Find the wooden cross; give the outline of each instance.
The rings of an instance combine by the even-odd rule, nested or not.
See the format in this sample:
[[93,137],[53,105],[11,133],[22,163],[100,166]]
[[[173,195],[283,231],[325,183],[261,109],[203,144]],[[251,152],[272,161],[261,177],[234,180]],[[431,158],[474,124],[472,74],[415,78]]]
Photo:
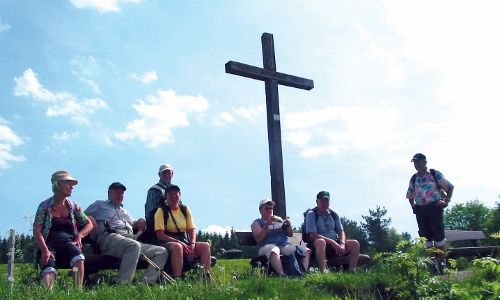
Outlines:
[[263,33],[261,39],[262,43],[263,63],[264,68],[257,67],[232,61],[228,61],[225,65],[225,71],[227,73],[264,81],[265,85],[267,116],[268,135],[270,166],[271,182],[272,198],[275,203],[274,213],[284,218],[287,216],[286,211],[285,188],[284,188],[283,165],[279,105],[278,84],[308,90],[310,90],[315,86],[312,80],[299,77],[283,73],[276,72],[276,66],[273,35],[269,33]]

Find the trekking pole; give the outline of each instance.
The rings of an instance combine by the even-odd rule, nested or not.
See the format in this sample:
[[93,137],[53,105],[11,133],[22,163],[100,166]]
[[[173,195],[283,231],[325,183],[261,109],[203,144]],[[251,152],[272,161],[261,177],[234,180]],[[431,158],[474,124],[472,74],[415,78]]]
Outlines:
[[164,279],[170,283],[175,284],[175,280],[169,275],[164,271],[155,263],[145,255],[146,254],[141,253],[141,258],[158,271],[159,271],[161,275]]

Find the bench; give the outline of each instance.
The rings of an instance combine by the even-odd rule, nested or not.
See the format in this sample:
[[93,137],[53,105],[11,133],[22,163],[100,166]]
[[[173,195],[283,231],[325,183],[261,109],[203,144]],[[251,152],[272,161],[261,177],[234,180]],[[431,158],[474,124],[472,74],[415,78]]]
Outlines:
[[[88,236],[82,241],[83,249],[83,253],[85,256],[84,266],[85,268],[85,275],[86,279],[89,275],[99,272],[101,270],[118,270],[120,266],[121,260],[118,258],[108,255],[100,254],[99,248],[97,244],[92,240]],[[146,269],[148,266],[148,262],[139,259],[136,269]]]
[[[257,244],[253,237],[252,232],[248,231],[240,231],[235,233],[239,243],[242,246],[256,246]],[[341,267],[347,270],[349,261],[349,256],[336,256],[328,258],[328,267],[338,268]],[[294,245],[306,245],[302,240],[302,233],[293,233],[293,237],[288,237],[288,242]],[[371,263],[371,257],[365,254],[359,254],[358,266],[366,265]],[[315,265],[315,261],[311,255],[310,265],[312,266]]]
[[479,246],[479,241],[487,238],[483,231],[445,230],[445,236],[447,242],[466,241],[473,241],[475,246],[469,247],[449,247],[447,250],[447,258],[470,257],[481,257],[490,256],[495,257],[500,256],[500,246]]
[[[118,270],[120,267],[121,259],[108,255],[100,254],[99,248],[97,244],[87,236],[82,242],[84,250],[85,259],[84,263],[85,271],[85,279],[88,279],[89,275],[99,272],[101,270]],[[145,269],[150,265],[145,260],[139,259],[136,268],[137,270],[141,269]],[[170,265],[167,260],[164,270],[169,274],[171,274],[171,270]],[[196,259],[194,263],[189,266],[184,265],[184,271],[188,271],[195,263],[199,262],[199,259]],[[213,256],[211,256],[211,266],[213,267],[216,263],[217,259]]]

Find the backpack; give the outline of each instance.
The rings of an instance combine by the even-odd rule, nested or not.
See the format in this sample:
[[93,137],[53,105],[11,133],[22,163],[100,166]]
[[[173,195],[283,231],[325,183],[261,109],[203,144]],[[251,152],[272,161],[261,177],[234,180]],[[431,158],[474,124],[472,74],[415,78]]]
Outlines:
[[[318,219],[320,214],[319,209],[316,207],[311,209],[312,208],[307,209],[303,214],[304,218],[304,220],[301,226],[302,240],[307,244],[308,244],[313,241],[309,240],[309,236],[306,232],[306,216],[309,211],[313,211],[315,213],[316,217],[316,223]],[[329,208],[328,211],[329,215],[331,215],[334,220],[335,224],[339,218],[339,217],[337,213]]]
[[[306,271],[307,271],[304,267],[301,262],[302,258],[305,257],[305,253],[302,252],[299,247],[296,247],[296,251],[288,255],[281,255],[281,261],[283,268],[284,274],[291,276],[303,276]],[[266,255],[255,257],[250,260],[250,265],[254,268],[262,268],[268,273],[275,273],[275,270],[271,266],[268,259]]]
[[[436,170],[434,169],[429,169],[429,171],[433,177],[434,180],[436,184],[436,186],[442,198],[446,197],[446,193],[444,191],[440,186],[436,175]],[[415,186],[415,185],[417,174],[414,174],[411,178],[410,182],[411,182],[413,189]]]
[[[436,183],[438,189],[440,190],[439,182],[438,181],[436,175],[436,170],[434,169],[429,169],[429,171],[433,177],[433,178]],[[410,179],[413,189],[415,186],[415,185],[417,174],[415,174],[411,177],[411,181]]]
[[[164,202],[160,202],[156,208],[152,210],[146,218],[146,231],[139,236],[138,241],[143,243],[154,244],[157,242],[155,230],[154,231],[155,224],[155,220],[154,216],[159,207],[163,209],[164,221],[165,227],[170,214],[170,207]],[[187,206],[183,205],[184,204],[179,203],[180,210],[184,217],[187,218]],[[177,224],[176,225],[177,228]]]

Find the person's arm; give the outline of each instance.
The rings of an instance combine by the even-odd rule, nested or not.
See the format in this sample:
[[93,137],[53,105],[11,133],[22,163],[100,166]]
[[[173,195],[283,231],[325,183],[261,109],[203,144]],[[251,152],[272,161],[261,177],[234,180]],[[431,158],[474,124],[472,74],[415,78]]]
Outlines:
[[145,217],[148,218],[148,215],[155,209],[158,204],[159,197],[160,195],[160,191],[154,188],[150,188],[148,191],[145,206]]
[[315,240],[320,239],[324,239],[327,244],[331,246],[335,249],[341,246],[334,240],[318,233],[318,230],[316,220],[316,216],[315,212],[311,211],[306,215],[306,231],[308,234],[310,240],[314,242]]
[[195,245],[196,241],[196,232],[195,228],[191,228],[186,230],[188,236],[188,240],[190,245]]
[[39,249],[40,249],[41,255],[40,260],[40,264],[43,266],[47,264],[50,257],[53,257],[52,253],[50,252],[48,248],[41,232],[43,225],[41,224],[34,224],[34,229],[35,240]]
[[262,226],[256,221],[254,221],[251,226],[252,234],[256,242],[258,243],[261,241],[265,238],[268,226],[267,223],[263,226]]
[[285,226],[286,230],[284,232],[288,237],[292,237],[293,236],[293,232],[291,223],[289,219],[290,218],[286,218],[285,220],[284,218],[283,226]]
[[75,237],[74,240],[75,245],[76,245],[80,248],[82,248],[82,245],[81,240],[87,236],[92,230],[93,229],[93,225],[89,217],[86,220],[86,224],[81,228]]

